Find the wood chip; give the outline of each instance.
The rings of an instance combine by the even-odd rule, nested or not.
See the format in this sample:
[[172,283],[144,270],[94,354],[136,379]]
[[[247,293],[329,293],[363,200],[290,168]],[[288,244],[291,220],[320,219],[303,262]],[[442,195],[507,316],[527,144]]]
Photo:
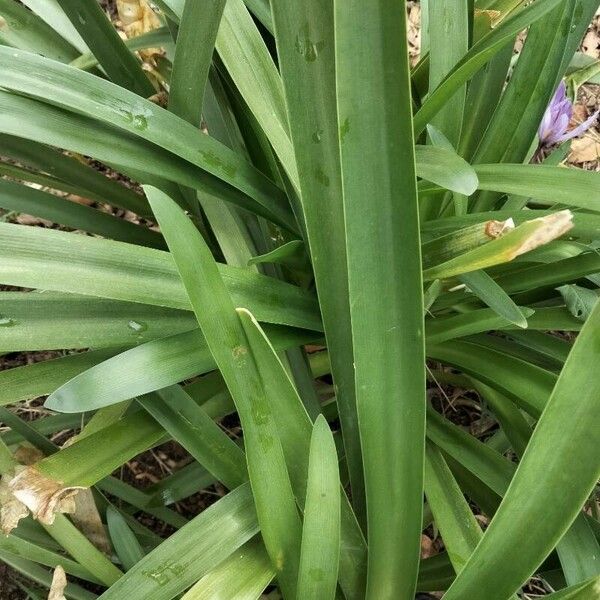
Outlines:
[[596,161],[600,156],[600,141],[594,136],[589,135],[582,138],[573,140],[571,147],[571,152],[568,160],[573,163],[582,163]]

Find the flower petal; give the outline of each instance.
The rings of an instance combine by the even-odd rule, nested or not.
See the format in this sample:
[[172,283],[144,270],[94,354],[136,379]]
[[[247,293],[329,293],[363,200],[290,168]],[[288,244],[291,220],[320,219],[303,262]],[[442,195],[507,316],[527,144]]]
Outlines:
[[600,110],[598,110],[582,123],[570,131],[561,136],[557,141],[557,143],[561,143],[582,135],[583,134],[594,125],[600,113]]

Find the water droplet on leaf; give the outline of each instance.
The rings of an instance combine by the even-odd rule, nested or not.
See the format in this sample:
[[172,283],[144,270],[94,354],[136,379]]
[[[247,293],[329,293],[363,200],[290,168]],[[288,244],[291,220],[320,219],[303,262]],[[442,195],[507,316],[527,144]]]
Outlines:
[[136,321],[132,320],[128,322],[128,327],[137,333],[140,333],[147,330],[147,326],[145,323]]
[[320,51],[324,48],[325,44],[323,40],[315,42],[310,39],[310,33],[309,26],[305,25],[298,34],[296,38],[295,47],[296,51],[302,56],[304,57],[307,62],[314,62],[318,57]]

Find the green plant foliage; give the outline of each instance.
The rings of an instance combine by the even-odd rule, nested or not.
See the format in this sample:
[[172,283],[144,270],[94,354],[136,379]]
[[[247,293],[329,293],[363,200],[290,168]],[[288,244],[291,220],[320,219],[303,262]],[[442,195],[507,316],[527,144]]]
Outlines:
[[[373,0],[169,0],[117,2],[122,17],[139,22],[139,35],[127,38],[97,0],[0,0],[0,354],[9,355],[0,379],[0,560],[23,576],[19,583],[29,598],[46,598],[59,564],[69,579],[63,597],[78,600],[413,600],[420,592],[441,592],[449,600],[524,600],[536,597],[600,600],[600,428],[600,173],[564,164],[570,146],[548,143],[548,126],[560,140],[574,126],[559,120],[553,94],[598,81],[598,63],[577,51],[600,0]],[[120,469],[166,443],[186,457],[143,490],[119,476]],[[406,29],[421,11],[421,57],[411,67]],[[18,410],[41,396],[48,412],[31,421]],[[42,353],[13,368],[13,353]],[[572,100],[562,96],[561,115],[570,114]]]

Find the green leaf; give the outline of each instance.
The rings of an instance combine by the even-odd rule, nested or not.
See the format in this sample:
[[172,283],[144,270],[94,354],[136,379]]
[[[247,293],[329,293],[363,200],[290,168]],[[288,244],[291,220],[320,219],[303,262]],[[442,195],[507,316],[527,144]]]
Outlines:
[[558,203],[600,212],[600,174],[582,169],[541,165],[499,164],[491,165],[475,165],[474,169],[479,179],[479,189],[521,195],[541,201],[551,205]]
[[113,424],[78,440],[66,448],[36,463],[37,470],[44,475],[60,482],[63,487],[73,486],[90,487],[111,473],[125,462],[154,445],[164,437],[164,430],[148,415],[139,411],[134,414],[129,414]]
[[196,2],[186,2],[180,21],[172,74],[170,82],[169,105],[169,110],[186,121],[195,125],[200,125],[204,92],[215,44],[218,29],[225,4],[225,0],[219,0],[206,6]]
[[[186,294],[169,253],[115,241],[95,239],[71,233],[0,223],[0,281],[5,284],[82,294],[187,310],[191,308]],[[246,270],[221,264],[219,268],[237,304],[253,310],[258,319],[319,330],[321,326],[315,296],[289,284]]]
[[490,242],[440,264],[424,270],[423,276],[426,281],[434,279],[451,277],[511,261],[518,256],[549,242],[561,236],[571,228],[572,214],[568,211],[561,211],[549,216],[540,218],[525,222],[514,229],[497,237],[492,234]]
[[467,468],[473,473],[487,486],[499,496],[504,495],[515,470],[514,464],[507,460],[502,455],[478,440],[462,429],[450,422],[432,408],[428,406],[427,417],[427,437],[446,454]]
[[[523,162],[534,139],[543,115],[559,81],[598,7],[598,0],[567,0],[557,4],[553,2],[538,3],[541,8],[548,7],[553,9],[541,19],[535,21],[531,27],[517,63],[496,110],[493,115],[476,155],[476,163]],[[525,9],[517,13],[517,17],[525,13]],[[477,208],[485,208],[483,201]],[[502,24],[509,22],[510,17]]]
[[233,489],[247,480],[247,474],[244,453],[211,418],[202,407],[197,405],[179,385],[161,389],[155,394],[143,396],[138,401],[161,425],[181,445],[201,464],[212,474],[229,488]]
[[109,534],[118,557],[124,569],[127,571],[143,558],[145,554],[137,539],[124,518],[114,507],[109,506],[106,512],[106,517]]
[[[503,91],[513,55],[514,39],[509,39],[504,47],[500,48],[490,61],[473,77],[469,84],[466,100],[466,106],[459,148],[460,155],[470,161],[483,136]],[[478,19],[475,13],[474,18],[474,27]]]
[[[92,410],[113,404],[178,383],[186,379],[212,371],[215,367],[215,362],[200,331],[197,329],[187,332],[151,341],[113,357],[81,373],[54,391],[46,401],[46,407],[62,412],[79,412],[83,410]],[[317,334],[285,328],[268,329],[274,345],[279,351],[314,341],[319,338]]]
[[191,313],[135,303],[123,302],[66,294],[46,293],[0,292],[0,323],[3,327],[0,342],[0,351],[5,352],[76,348],[124,347],[137,345],[153,339],[194,329],[196,324]]
[[[425,384],[423,334],[423,311],[417,193],[407,43],[405,35],[397,35],[406,30],[405,3],[374,2],[366,12],[362,1],[335,1],[335,38],[338,106],[346,239],[357,409],[364,468],[367,509],[369,559],[366,598],[378,598],[393,595],[408,599],[414,592],[418,569],[421,528],[424,438]],[[380,355],[384,347],[387,361],[380,361]],[[391,404],[381,401],[394,398]]]
[[[82,154],[91,156],[110,165],[117,170],[128,175],[135,180],[160,186],[177,196],[181,190],[172,182],[219,195],[222,200],[236,204],[277,223],[282,220],[265,205],[271,204],[275,211],[288,213],[284,220],[287,228],[293,230],[294,226],[288,209],[275,206],[267,196],[261,197],[261,201],[257,202],[201,169],[141,139],[132,137],[75,113],[68,113],[44,103],[0,91],[0,104],[2,108],[0,115],[0,131],[49,144]],[[28,120],[24,122],[20,116],[24,110],[28,112]],[[161,177],[169,177],[168,181]]]
[[313,0],[302,3],[291,0],[272,2],[272,9],[278,58],[286,97],[291,137],[298,167],[302,210],[306,226],[306,241],[312,263],[328,347],[331,352],[331,370],[337,390],[336,395],[355,511],[363,525],[366,518],[362,459],[355,400],[353,360],[346,254],[346,237],[339,150],[339,138],[345,130],[344,123],[338,121],[336,86],[333,3]]
[[462,492],[445,461],[440,451],[429,442],[426,446],[425,463],[425,492],[432,509],[436,524],[441,532],[444,544],[454,568],[457,573],[461,571],[483,534]]
[[[450,340],[496,329],[502,329],[510,326],[511,321],[500,315],[495,311],[488,309],[479,309],[459,314],[454,314],[427,319],[425,323],[426,342],[428,346],[438,344]],[[519,309],[522,315],[528,316],[533,314],[533,310],[526,308]]]
[[[282,448],[268,402],[260,368],[248,344],[246,329],[254,325],[247,323],[249,313],[244,309],[236,310],[208,247],[193,224],[173,201],[157,189],[146,188],[148,198],[161,226],[209,349],[227,384],[238,411],[244,432],[249,475],[262,534],[265,545],[277,572],[280,585],[286,594],[296,595],[297,573],[300,550],[301,523],[296,507]],[[274,484],[267,488],[266,481]]]
[[164,248],[165,244],[160,234],[149,229],[87,206],[26,186],[3,180],[0,183],[0,207],[5,209],[38,217],[60,224],[72,229],[77,229],[122,241],[157,248]]
[[485,304],[491,308],[500,316],[521,328],[527,328],[527,319],[523,312],[495,281],[483,270],[463,274],[459,276],[459,280],[467,286],[472,293],[482,300]]
[[449,190],[466,195],[471,195],[478,187],[478,181],[476,173],[471,166],[453,151],[446,148],[435,146],[417,146],[415,147],[416,165],[416,172],[418,176],[437,184]]
[[597,597],[600,593],[600,577],[597,577],[583,583],[569,587],[554,593],[547,595],[552,600],[586,600]]
[[243,0],[249,9],[267,30],[273,33],[273,25],[271,13],[271,9],[269,0]]
[[0,0],[0,16],[3,21],[2,29],[0,33],[0,40],[3,45],[38,53],[51,59],[63,62],[69,62],[77,55],[77,51],[64,39],[39,17],[13,0]]
[[120,207],[143,216],[149,216],[151,211],[144,197],[114,180],[103,175],[97,170],[75,158],[64,154],[54,149],[39,143],[17,137],[1,134],[0,139],[4,154],[38,171],[43,171],[64,182],[76,189],[78,194],[90,199]]
[[[124,40],[125,46],[132,52],[156,47],[161,48],[165,48],[167,52],[167,57],[173,50],[173,39],[167,26],[158,28],[128,39]],[[89,70],[98,65],[98,59],[89,51],[83,52],[81,56],[70,62],[70,66],[84,70]]]
[[333,437],[325,418],[321,414],[315,422],[311,440],[306,502],[305,503],[301,553],[298,580],[298,600],[333,600],[336,595],[337,578],[340,548],[340,487],[337,454]]
[[58,3],[58,0],[22,0],[22,3],[39,16],[59,34],[81,52],[87,52],[89,49]]
[[[457,2],[444,0],[432,3],[427,12],[429,29],[428,35],[437,42],[431,46],[429,56],[429,89],[434,90],[467,52],[469,44],[469,3],[464,1]],[[445,106],[436,117],[433,122],[448,139],[453,146],[457,147],[460,138],[465,100],[466,86],[449,98]]]
[[[600,475],[595,457],[600,438],[593,416],[599,410],[600,380],[596,375],[595,366],[600,358],[597,340],[600,328],[600,305],[597,305],[578,337],[538,424],[503,502],[473,555],[446,594],[448,600],[467,597],[473,593],[486,595],[492,598],[503,598],[516,591],[546,557],[574,520]],[[522,547],[517,560],[505,559],[521,538],[523,528],[540,514],[545,514],[545,526],[542,531],[529,528],[528,543]],[[546,473],[542,482],[538,477],[541,472]],[[554,498],[552,503],[546,502],[549,497]]]
[[203,577],[183,596],[182,600],[247,600],[260,598],[263,591],[274,577],[275,573],[266,550],[258,538],[255,538],[234,552],[225,560]]
[[[306,475],[308,468],[312,423],[298,393],[264,333],[256,325],[245,330],[265,380],[264,388],[269,391],[270,407],[276,423],[286,460],[291,482],[296,496],[296,501],[300,506],[304,505],[306,493]],[[339,579],[346,598],[358,600],[364,596],[366,561],[366,546],[362,533],[345,494],[343,494],[341,510],[341,546]]]
[[[215,182],[209,181],[216,178],[239,191],[237,195],[247,195],[272,212],[274,218],[294,229],[294,221],[282,191],[243,158],[219,142],[157,105],[135,94],[90,74],[26,52],[0,48],[0,65],[4,79],[4,88],[16,91],[27,89],[29,96],[34,88],[34,97],[112,126],[146,140],[191,163],[203,170],[208,185],[212,185],[214,189],[224,190],[223,184],[214,188]],[[78,116],[69,114],[67,121],[76,121]],[[206,177],[207,172],[215,178]],[[32,88],[34,80],[39,82]]]
[[[52,574],[46,569],[31,561],[17,557],[8,553],[0,552],[0,559],[7,564],[30,579],[49,589],[52,581]],[[69,583],[65,591],[65,596],[70,599],[77,600],[95,600],[96,595],[84,589],[76,584]]]
[[155,91],[135,55],[128,49],[100,6],[95,0],[57,0],[72,24],[82,37],[112,81],[121,86],[144,97],[152,96]]
[[561,286],[557,289],[560,293],[566,304],[567,308],[572,315],[581,321],[585,322],[590,315],[600,295],[593,290],[573,284]]
[[453,340],[452,343],[446,343],[438,345],[430,344],[426,347],[428,357],[450,364],[512,398],[522,408],[535,417],[539,416],[556,381],[556,375],[552,372],[519,358],[511,356],[497,349],[473,341]]
[[600,576],[600,545],[593,531],[585,517],[585,513],[580,513],[558,544],[556,548],[567,584],[574,585],[585,581],[591,578]]
[[56,388],[65,383],[76,375],[116,354],[119,349],[102,349],[83,353],[79,353],[19,367],[4,370],[0,372],[0,405],[10,404],[25,400],[29,400],[53,392]]
[[532,429],[531,427],[521,412],[511,400],[496,390],[474,379],[473,384],[475,388],[482,397],[498,421],[510,443],[513,450],[519,457],[522,456],[531,436]]
[[59,564],[65,569],[66,573],[78,578],[98,584],[101,582],[75,561],[64,556],[48,550],[40,546],[36,545],[13,534],[9,535],[4,535],[0,537],[0,553],[7,553],[13,556],[32,561],[39,564],[53,568]]
[[588,252],[578,256],[557,261],[552,264],[551,269],[547,264],[535,265],[521,269],[514,273],[508,273],[498,276],[496,281],[508,293],[513,295],[519,292],[558,285],[573,281],[600,270],[600,256],[595,252]]
[[288,266],[293,269],[306,270],[310,269],[310,263],[306,251],[304,243],[300,240],[293,240],[281,246],[279,246],[270,252],[257,256],[251,258],[248,262],[249,265],[268,263],[280,264]]
[[430,90],[429,96],[415,116],[414,128],[417,135],[423,131],[426,126],[445,105],[447,101],[451,97],[500,50],[509,42],[514,39],[519,32],[538,20],[558,5],[562,0],[544,0],[530,5],[506,19],[471,47],[462,59],[435,90]]
[[268,139],[294,187],[298,187],[298,172],[288,130],[288,122],[282,84],[278,71],[266,45],[242,0],[229,0],[226,5],[216,42],[216,48],[223,63],[239,92]]
[[257,533],[258,529],[251,490],[249,484],[244,484],[208,508],[171,536],[129,570],[126,575],[102,595],[103,600],[120,600],[127,598],[134,600],[170,600],[183,592],[218,565]]

